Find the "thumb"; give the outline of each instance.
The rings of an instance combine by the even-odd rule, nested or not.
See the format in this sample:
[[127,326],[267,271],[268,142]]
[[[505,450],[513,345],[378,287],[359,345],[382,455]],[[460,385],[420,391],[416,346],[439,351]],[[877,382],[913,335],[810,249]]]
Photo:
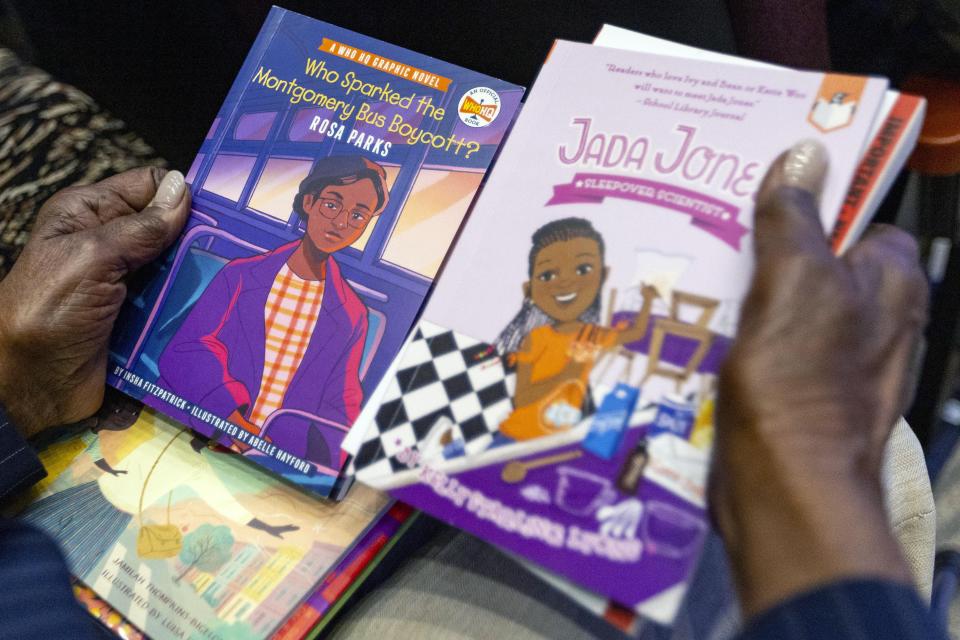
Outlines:
[[819,199],[828,166],[827,152],[821,144],[814,140],[803,140],[778,157],[770,167],[758,191],[754,222],[755,246],[758,268],[764,264],[798,252],[831,252],[819,214]]
[[177,238],[185,223],[189,212],[190,200],[183,176],[179,171],[169,171],[163,178],[149,204],[140,212],[114,219],[100,229],[103,239],[116,260],[124,265],[125,272],[131,271],[155,259]]

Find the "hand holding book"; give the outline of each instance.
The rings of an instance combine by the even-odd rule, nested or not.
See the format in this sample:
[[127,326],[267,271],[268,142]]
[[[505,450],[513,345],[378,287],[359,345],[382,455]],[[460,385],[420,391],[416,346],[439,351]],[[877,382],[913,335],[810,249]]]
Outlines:
[[0,282],[0,305],[4,310],[0,331],[0,399],[28,438],[51,426],[77,421],[93,414],[102,403],[107,365],[107,342],[126,294],[125,276],[154,259],[179,236],[191,204],[181,173],[145,167],[114,176],[96,184],[64,190],[53,197],[41,208],[33,235],[9,275]]
[[816,142],[803,142],[776,159],[758,194],[755,222],[756,272],[743,307],[738,334],[721,375],[717,407],[717,433],[711,505],[730,552],[745,614],[750,616],[811,588],[845,579],[879,577],[910,585],[911,576],[885,520],[880,475],[883,450],[894,423],[904,408],[911,358],[924,324],[927,290],[913,239],[893,227],[876,227],[842,257],[835,257],[821,229],[817,204],[827,165],[826,151]]

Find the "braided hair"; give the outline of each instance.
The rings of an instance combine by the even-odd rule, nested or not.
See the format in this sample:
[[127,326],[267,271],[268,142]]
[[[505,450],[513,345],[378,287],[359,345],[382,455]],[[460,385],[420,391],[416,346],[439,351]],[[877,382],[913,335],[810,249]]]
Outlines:
[[[601,262],[604,258],[605,245],[602,237],[587,219],[570,217],[549,222],[535,231],[532,236],[532,244],[528,257],[528,278],[533,279],[534,266],[538,255],[544,248],[554,243],[579,238],[587,238],[595,241],[598,245]],[[526,335],[538,327],[553,323],[552,319],[534,303],[530,297],[526,297],[519,311],[501,332],[494,344],[499,354],[504,355],[517,351]],[[600,322],[601,297],[598,290],[598,295],[587,310],[578,318],[581,322],[592,324]]]

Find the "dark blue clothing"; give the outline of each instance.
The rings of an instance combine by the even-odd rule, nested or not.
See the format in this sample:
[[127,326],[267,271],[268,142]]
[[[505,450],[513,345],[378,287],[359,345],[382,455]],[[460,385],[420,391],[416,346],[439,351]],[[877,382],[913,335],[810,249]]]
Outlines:
[[[0,639],[61,638],[80,639],[105,637],[102,629],[90,615],[81,608],[74,597],[70,583],[70,576],[62,554],[56,543],[42,532],[20,522],[0,519],[0,623]],[[0,502],[43,478],[46,474],[36,454],[16,430],[0,406]]]
[[46,473],[35,452],[19,434],[7,416],[5,410],[0,405],[0,502],[19,491],[27,488],[43,478]]
[[738,640],[843,640],[847,639],[882,640],[948,640],[947,635],[937,629],[930,614],[920,601],[914,589],[904,585],[874,580],[856,580],[835,583],[795,597],[760,615],[738,636]]

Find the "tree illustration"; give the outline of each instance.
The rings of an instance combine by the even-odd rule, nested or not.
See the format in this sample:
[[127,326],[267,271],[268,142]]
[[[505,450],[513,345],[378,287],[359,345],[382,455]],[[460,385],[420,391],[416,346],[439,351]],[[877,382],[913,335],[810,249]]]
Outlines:
[[216,571],[230,559],[234,540],[231,530],[227,526],[204,524],[185,536],[179,558],[184,567],[183,571],[173,581],[178,584],[187,573],[195,567],[203,571],[210,572]]

